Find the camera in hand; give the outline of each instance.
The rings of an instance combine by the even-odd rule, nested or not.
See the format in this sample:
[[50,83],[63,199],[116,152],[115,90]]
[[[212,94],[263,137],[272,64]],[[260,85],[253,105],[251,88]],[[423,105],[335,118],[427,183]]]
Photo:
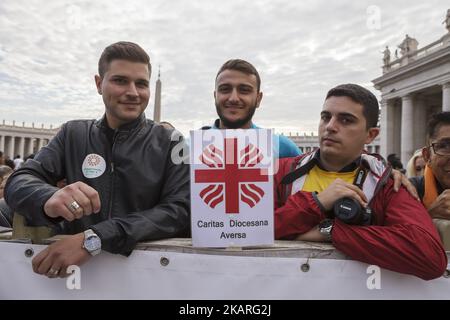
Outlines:
[[[347,224],[358,225],[370,225],[372,218],[372,210],[368,207],[365,208],[361,206],[359,202],[352,198],[344,197],[336,201],[333,208],[335,217],[339,219],[343,222]],[[361,167],[360,167],[355,177],[353,184],[360,188],[362,191],[363,187],[363,184],[367,175],[367,170]]]
[[360,203],[352,198],[345,198],[340,199],[335,202],[334,207],[334,213],[335,217],[339,219],[343,222],[347,224],[358,225],[370,225],[372,217],[372,212],[369,207],[365,208],[360,205]]

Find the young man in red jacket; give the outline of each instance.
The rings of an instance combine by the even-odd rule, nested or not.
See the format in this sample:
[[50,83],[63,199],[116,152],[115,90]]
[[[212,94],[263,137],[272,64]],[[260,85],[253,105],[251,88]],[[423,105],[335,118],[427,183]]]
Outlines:
[[327,94],[321,114],[319,129],[320,150],[293,158],[280,159],[279,171],[275,177],[276,194],[275,209],[275,238],[280,239],[292,239],[314,241],[329,241],[339,250],[353,259],[398,272],[409,274],[428,280],[442,276],[447,266],[447,257],[435,228],[425,208],[403,188],[395,193],[389,167],[379,157],[364,153],[364,145],[370,143],[380,133],[377,125],[379,110],[377,99],[371,92],[355,84],[344,84],[331,89]]

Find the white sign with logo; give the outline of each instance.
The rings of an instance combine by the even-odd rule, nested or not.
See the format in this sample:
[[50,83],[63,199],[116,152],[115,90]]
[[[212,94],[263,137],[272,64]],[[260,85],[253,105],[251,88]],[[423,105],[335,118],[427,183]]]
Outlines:
[[191,147],[190,152],[191,174],[191,205],[192,237],[193,247],[218,247],[271,245],[274,241],[273,160],[274,156],[272,131],[264,129],[234,130],[220,130],[212,129],[191,131]]
[[104,158],[97,154],[88,154],[85,158],[82,165],[82,169],[83,175],[87,178],[96,178],[100,176],[105,172],[106,166],[106,162],[105,162]]

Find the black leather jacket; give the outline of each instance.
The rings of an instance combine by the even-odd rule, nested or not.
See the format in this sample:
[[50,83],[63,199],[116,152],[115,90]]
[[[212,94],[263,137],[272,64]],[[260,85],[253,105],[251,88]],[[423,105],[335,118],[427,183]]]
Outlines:
[[4,199],[2,197],[0,200],[0,226],[10,228],[12,228],[13,220],[13,212],[6,203]]
[[[104,117],[100,120],[78,120],[66,122],[48,145],[41,149],[34,159],[28,161],[22,167],[9,177],[5,190],[5,198],[9,206],[15,211],[25,216],[28,225],[45,225],[55,228],[55,233],[74,234],[92,228],[102,240],[102,250],[129,255],[137,242],[184,235],[188,233],[189,225],[190,202],[189,167],[185,164],[174,164],[171,159],[172,150],[179,141],[171,141],[171,131],[142,116],[138,119],[115,130],[109,128]],[[68,184],[81,181],[93,187],[100,195],[101,211],[71,222],[50,218],[44,214],[43,207],[45,203],[57,190],[56,183],[65,178]],[[87,178],[82,171],[83,162],[90,153],[99,155],[106,161],[106,171],[97,178]]]

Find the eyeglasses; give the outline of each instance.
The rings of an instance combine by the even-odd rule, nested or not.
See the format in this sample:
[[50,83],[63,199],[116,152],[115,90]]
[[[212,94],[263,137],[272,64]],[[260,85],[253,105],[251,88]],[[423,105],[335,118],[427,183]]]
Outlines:
[[450,141],[442,141],[444,142],[439,142],[431,143],[431,146],[435,154],[443,156],[450,156]]

